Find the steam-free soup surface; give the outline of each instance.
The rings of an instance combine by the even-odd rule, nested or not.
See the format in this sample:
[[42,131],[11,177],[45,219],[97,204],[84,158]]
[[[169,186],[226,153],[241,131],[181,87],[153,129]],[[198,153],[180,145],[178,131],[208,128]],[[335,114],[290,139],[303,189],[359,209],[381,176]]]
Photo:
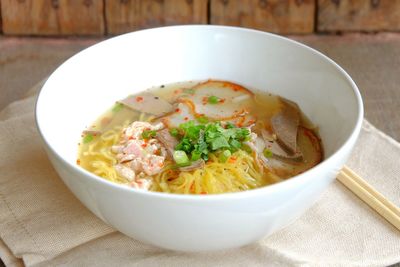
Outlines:
[[105,179],[137,189],[182,194],[213,194],[248,190],[279,182],[303,172],[319,163],[322,159],[322,146],[315,127],[304,115],[296,103],[278,96],[255,90],[252,91],[240,85],[225,81],[209,80],[201,82],[186,82],[154,87],[120,100],[82,133],[77,163],[84,168]]

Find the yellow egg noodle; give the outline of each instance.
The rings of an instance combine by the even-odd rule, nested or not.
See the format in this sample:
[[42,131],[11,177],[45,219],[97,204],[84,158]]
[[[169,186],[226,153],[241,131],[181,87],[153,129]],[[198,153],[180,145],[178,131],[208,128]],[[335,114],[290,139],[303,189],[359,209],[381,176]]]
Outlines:
[[[269,172],[260,171],[258,165],[253,156],[242,150],[239,150],[232,154],[231,159],[224,163],[220,162],[216,155],[210,153],[210,158],[203,168],[192,171],[181,171],[171,168],[174,165],[172,161],[166,160],[164,170],[153,177],[150,189],[152,191],[185,194],[215,194],[227,192],[234,192],[257,188],[269,184],[277,182],[280,180],[277,176]],[[128,123],[123,126],[116,126],[111,130],[106,131],[92,141],[81,155],[81,164],[88,164],[84,168],[110,181],[122,184],[130,184],[125,178],[119,176],[113,166],[117,163],[116,155],[111,150],[112,146],[118,144],[122,130]]]
[[210,154],[210,158],[203,168],[197,169],[193,171],[177,171],[166,168],[160,173],[155,175],[153,184],[151,190],[171,193],[190,194],[214,194],[228,192],[234,192],[252,189],[268,184],[268,182],[259,170],[252,157],[240,149],[232,155],[231,159],[224,163],[220,162],[214,154]]

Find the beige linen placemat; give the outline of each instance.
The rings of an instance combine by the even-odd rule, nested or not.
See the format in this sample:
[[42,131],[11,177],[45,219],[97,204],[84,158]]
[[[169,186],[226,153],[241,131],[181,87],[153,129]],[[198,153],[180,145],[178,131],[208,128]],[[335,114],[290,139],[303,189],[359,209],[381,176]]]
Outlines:
[[[242,248],[209,253],[183,253],[168,251],[138,242],[121,234],[105,224],[84,207],[69,191],[59,178],[48,160],[42,147],[34,121],[34,106],[37,88],[28,97],[13,103],[0,113],[0,256],[7,266],[56,266],[60,265],[77,266],[244,266],[384,266],[400,262],[400,233],[339,183],[333,183],[314,206],[290,226],[259,242]],[[397,205],[400,205],[400,145],[365,121],[360,137],[348,165]]]

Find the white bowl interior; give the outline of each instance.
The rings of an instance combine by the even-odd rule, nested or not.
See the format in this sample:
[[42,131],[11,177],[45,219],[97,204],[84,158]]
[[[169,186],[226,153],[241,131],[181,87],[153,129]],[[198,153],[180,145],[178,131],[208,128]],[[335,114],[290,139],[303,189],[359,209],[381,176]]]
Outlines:
[[255,31],[236,28],[208,26],[182,26],[161,28],[131,33],[102,42],[81,52],[64,63],[51,75],[40,94],[37,106],[37,121],[44,138],[57,154],[72,164],[75,164],[81,132],[117,100],[135,92],[143,90],[152,86],[190,80],[220,79],[239,83],[250,88],[269,91],[297,102],[308,117],[319,127],[326,158],[342,146],[352,133],[362,112],[361,100],[350,78],[334,63],[317,52],[302,45],[275,35]]

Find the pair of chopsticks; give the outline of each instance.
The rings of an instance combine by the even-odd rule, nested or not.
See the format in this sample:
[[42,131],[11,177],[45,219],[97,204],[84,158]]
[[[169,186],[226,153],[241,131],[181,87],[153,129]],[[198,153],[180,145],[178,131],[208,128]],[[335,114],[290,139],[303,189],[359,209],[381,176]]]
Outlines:
[[400,231],[400,208],[395,205],[376,190],[364,180],[349,168],[344,166],[340,173],[338,174],[337,179],[356,195],[373,209],[394,226]]

